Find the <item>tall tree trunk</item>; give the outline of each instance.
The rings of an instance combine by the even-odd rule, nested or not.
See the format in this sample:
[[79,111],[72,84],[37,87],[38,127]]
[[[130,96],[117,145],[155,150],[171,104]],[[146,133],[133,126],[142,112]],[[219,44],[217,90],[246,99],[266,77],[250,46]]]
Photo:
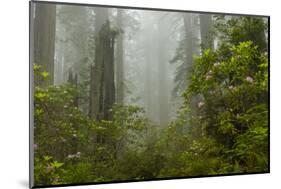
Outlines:
[[54,62],[55,44],[56,22],[56,5],[50,4],[40,3],[36,3],[35,8],[34,32],[34,63],[41,65],[43,70],[49,73],[48,80],[44,81],[41,86],[45,86],[50,85],[54,83]]
[[208,48],[213,49],[214,47],[214,43],[211,31],[212,23],[212,15],[208,14],[200,14],[200,27],[201,41],[202,51],[203,51]]
[[103,116],[102,118],[106,120],[111,120],[112,118],[112,112],[111,108],[115,102],[115,96],[114,67],[114,50],[115,34],[113,34],[110,28],[109,21],[104,27],[102,31],[102,37],[104,45],[104,50],[103,48],[104,56],[104,60],[103,64],[104,70],[104,79],[103,77],[104,83],[104,102],[103,107],[104,105],[103,112]]
[[153,61],[152,58],[152,48],[151,41],[152,37],[150,35],[146,38],[148,38],[146,42],[145,49],[145,74],[144,93],[144,101],[146,113],[147,117],[148,117],[153,120],[153,115],[152,117],[153,112],[152,107],[153,109],[152,100],[153,93],[152,86],[152,71],[151,66]]
[[87,45],[88,41],[89,29],[90,28],[89,24],[88,19],[87,7],[79,6],[80,7],[75,7],[75,15],[78,17],[76,23],[75,28],[72,34],[72,43],[74,44],[75,50],[75,61],[72,67],[73,67],[73,72],[79,74],[81,73],[81,69],[85,66],[86,62],[85,60],[88,55],[88,47]]
[[102,62],[100,54],[102,54],[103,53],[101,48],[98,48],[99,38],[99,32],[101,29],[102,25],[104,25],[108,19],[108,10],[105,8],[95,8],[95,35],[94,33],[95,41],[94,66],[91,67],[90,80],[90,88],[89,109],[89,117],[92,119],[97,119],[101,107],[100,106],[101,102],[100,101],[102,94],[102,89],[101,85],[102,79]]
[[95,35],[98,35],[100,30],[101,30],[102,26],[105,25],[109,18],[109,15],[108,8],[103,8],[99,7],[94,9],[95,15]]
[[[186,84],[186,89],[190,84],[191,76],[191,72],[194,65],[193,60],[193,54],[196,54],[198,50],[197,48],[196,50],[196,38],[194,30],[195,29],[194,18],[192,14],[190,13],[188,13],[183,15],[184,28],[185,32],[185,61],[186,67],[185,65],[186,71],[186,76],[185,74]],[[198,101],[199,101],[199,97],[198,96],[194,96],[196,97],[191,98],[190,103],[192,108],[195,108]]]
[[[107,9],[97,9],[96,25],[96,29],[100,29],[96,31],[95,44],[95,63],[91,70],[90,99],[90,103],[89,114],[90,118],[98,120],[104,119],[107,120],[112,120],[112,112],[111,108],[115,102],[114,64],[114,45],[115,37],[116,33],[111,30],[109,21],[107,20],[108,16]],[[102,24],[103,20],[105,22]]]
[[[65,29],[60,23],[60,26],[56,26],[61,28],[62,29],[58,30],[56,39],[60,39],[58,40],[56,40],[56,47],[58,47],[56,51],[56,60],[54,70],[54,83],[55,85],[59,85],[63,84],[64,80],[64,78],[65,54],[66,53],[65,50],[66,43],[65,38]],[[56,24],[58,25],[59,23],[57,22]]]
[[[71,68],[69,70],[68,79],[68,83],[72,85],[72,86],[76,88],[77,91],[78,89],[78,74],[73,74],[73,72]],[[73,105],[76,107],[78,107],[78,102],[79,104],[78,99],[79,99],[78,94],[76,94],[73,100]]]
[[187,73],[191,71],[190,70],[193,65],[193,59],[194,45],[195,45],[194,41],[194,37],[192,29],[192,18],[190,13],[186,14],[184,14],[183,17],[185,33],[185,54],[186,58],[185,63],[186,63]]
[[168,78],[167,72],[167,68],[169,61],[167,56],[168,52],[168,36],[169,26],[165,19],[167,19],[165,17],[161,17],[159,20],[158,25],[158,84],[159,86],[158,91],[159,117],[159,121],[161,126],[165,126],[169,121],[169,99],[168,82],[167,78]]
[[116,60],[116,87],[117,93],[116,98],[116,102],[120,104],[123,104],[124,98],[124,56],[124,44],[123,35],[124,37],[123,28],[123,10],[119,9],[117,9],[117,25],[121,32],[119,34],[117,38]]

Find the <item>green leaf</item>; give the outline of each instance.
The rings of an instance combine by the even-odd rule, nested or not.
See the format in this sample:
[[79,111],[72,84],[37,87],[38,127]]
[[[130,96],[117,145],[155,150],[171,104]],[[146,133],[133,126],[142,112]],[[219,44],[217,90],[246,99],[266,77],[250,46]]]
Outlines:
[[55,168],[57,168],[61,167],[64,163],[60,163],[56,161],[55,160],[52,164],[51,162],[51,166]]
[[45,71],[44,71],[42,72],[41,73],[42,77],[46,79],[49,75],[49,73]]
[[41,65],[37,64],[34,63],[33,65],[34,71],[38,71],[41,67]]
[[49,156],[44,156],[44,160],[47,161],[48,161],[53,158]]

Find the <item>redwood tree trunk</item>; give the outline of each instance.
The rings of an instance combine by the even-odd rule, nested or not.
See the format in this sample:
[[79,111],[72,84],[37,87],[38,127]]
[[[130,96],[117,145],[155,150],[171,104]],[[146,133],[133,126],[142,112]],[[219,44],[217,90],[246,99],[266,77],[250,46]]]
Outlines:
[[201,39],[202,51],[208,48],[212,49],[214,48],[214,44],[213,39],[211,32],[212,22],[212,15],[208,14],[200,14],[200,29]]
[[100,104],[103,102],[100,102],[102,97],[103,97],[103,92],[101,82],[102,84],[102,66],[103,66],[102,62],[103,62],[101,54],[103,53],[102,50],[101,45],[99,41],[99,32],[108,19],[108,10],[104,8],[96,8],[95,11],[95,35],[94,33],[95,39],[95,43],[94,64],[91,68],[90,78],[90,88],[89,113],[89,117],[92,119],[97,119],[101,108]]
[[158,93],[159,113],[159,122],[162,127],[168,124],[169,120],[169,100],[168,79],[167,81],[168,76],[167,71],[169,62],[168,55],[167,57],[168,52],[169,36],[168,38],[169,25],[165,17],[162,17],[162,19],[159,19],[158,26],[158,78]]
[[101,25],[101,22],[97,22],[96,28],[101,27],[97,34],[95,38],[95,63],[91,70],[90,93],[90,100],[89,117],[96,120],[101,120],[103,119],[108,120],[112,120],[112,113],[111,109],[115,101],[114,65],[114,49],[115,33],[111,30],[110,26],[109,21],[107,21]]
[[48,79],[42,83],[42,86],[45,86],[50,85],[54,83],[54,64],[55,44],[56,22],[56,5],[50,4],[40,3],[36,3],[35,9],[34,32],[34,63],[41,65],[42,69],[43,70],[49,73]]
[[[124,58],[124,38],[123,40],[124,33],[122,32],[118,34],[117,40],[116,59],[116,87],[117,93],[116,98],[116,102],[120,104],[123,104],[124,98]],[[117,12],[117,25],[120,30],[123,30],[123,21],[122,23],[123,15],[123,11],[120,9],[118,9]]]

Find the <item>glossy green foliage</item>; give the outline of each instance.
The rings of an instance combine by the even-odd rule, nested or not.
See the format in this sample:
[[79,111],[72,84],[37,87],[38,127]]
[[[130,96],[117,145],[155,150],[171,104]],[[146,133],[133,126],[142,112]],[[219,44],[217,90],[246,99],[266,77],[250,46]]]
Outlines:
[[[68,84],[59,86],[52,86],[45,88],[40,87],[39,85],[35,86],[34,101],[34,129],[35,137],[34,141],[35,167],[35,181],[36,185],[44,185],[68,183],[96,182],[109,181],[115,178],[124,179],[128,179],[128,176],[118,172],[123,170],[124,163],[122,158],[129,153],[131,148],[141,149],[143,137],[149,121],[144,116],[144,112],[142,108],[133,105],[125,106],[116,104],[111,110],[113,113],[113,120],[106,120],[94,121],[83,115],[80,109],[75,105],[74,101],[78,92],[74,86]],[[34,65],[35,74],[43,80],[47,78],[37,65]]]
[[266,171],[268,167],[268,146],[267,142],[268,124],[268,90],[267,71],[268,65],[266,53],[259,53],[258,48],[251,42],[243,42],[238,45],[232,46],[229,50],[230,56],[226,58],[220,54],[220,49],[215,52],[206,50],[202,57],[198,58],[195,65],[191,84],[184,94],[186,101],[186,105],[190,104],[189,99],[193,96],[201,96],[196,109],[193,109],[191,119],[192,127],[199,127],[203,136],[208,136],[214,139],[219,145],[223,145],[224,149],[220,156],[225,157],[227,163],[237,167],[235,171],[244,172],[257,172]]
[[184,84],[182,96],[183,102],[177,112],[177,116],[166,127],[157,125],[150,121],[145,115],[143,108],[132,104],[128,105],[114,104],[110,110],[113,116],[111,120],[93,120],[83,113],[83,107],[78,107],[76,102],[77,98],[81,101],[83,91],[84,83],[78,87],[70,84],[55,86],[44,87],[40,84],[48,78],[49,73],[42,71],[40,65],[34,64],[34,71],[35,82],[34,91],[34,124],[35,184],[40,185],[81,183],[162,178],[241,173],[268,172],[268,160],[268,57],[265,37],[266,27],[264,20],[249,17],[225,19],[217,17],[214,30],[217,34],[219,41],[217,48],[204,50],[202,54],[194,59],[194,65],[186,71],[189,78],[177,78]]
[[34,170],[36,174],[35,175],[35,181],[38,185],[42,185],[60,184],[61,182],[61,176],[64,172],[63,168],[63,163],[60,163],[54,160],[53,159],[51,156],[44,156],[41,158],[36,157],[35,160],[35,166]]

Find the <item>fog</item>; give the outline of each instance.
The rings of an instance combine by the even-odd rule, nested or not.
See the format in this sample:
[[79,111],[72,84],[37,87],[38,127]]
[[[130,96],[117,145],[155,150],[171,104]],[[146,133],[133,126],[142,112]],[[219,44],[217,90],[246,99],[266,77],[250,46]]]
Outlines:
[[[122,43],[122,61],[124,82],[124,104],[135,104],[144,107],[147,116],[156,123],[166,124],[175,117],[178,108],[181,101],[180,93],[183,89],[177,90],[183,86],[177,86],[176,79],[177,68],[179,69],[182,60],[171,61],[176,58],[176,52],[179,47],[181,41],[185,40],[185,34],[186,30],[192,30],[192,37],[198,41],[197,44],[192,44],[193,47],[191,55],[196,55],[200,50],[199,46],[200,42],[199,23],[199,14],[174,12],[166,12],[146,10],[119,9],[113,8],[89,7],[63,5],[57,5],[56,14],[55,58],[54,77],[54,85],[60,85],[68,81],[69,70],[78,75],[78,83],[85,83],[89,78],[89,72],[87,73],[89,66],[95,64],[95,42],[94,38],[99,28],[109,19],[111,27],[117,31],[115,49],[120,49],[120,44],[118,47],[118,41]],[[117,72],[118,66],[116,66],[118,52],[114,51],[115,83],[117,87]],[[191,28],[185,28],[184,23],[184,19],[189,19]],[[87,105],[81,107],[86,113],[88,110]],[[87,95],[89,89],[85,89],[85,99]],[[123,14],[120,19],[120,12]]]

